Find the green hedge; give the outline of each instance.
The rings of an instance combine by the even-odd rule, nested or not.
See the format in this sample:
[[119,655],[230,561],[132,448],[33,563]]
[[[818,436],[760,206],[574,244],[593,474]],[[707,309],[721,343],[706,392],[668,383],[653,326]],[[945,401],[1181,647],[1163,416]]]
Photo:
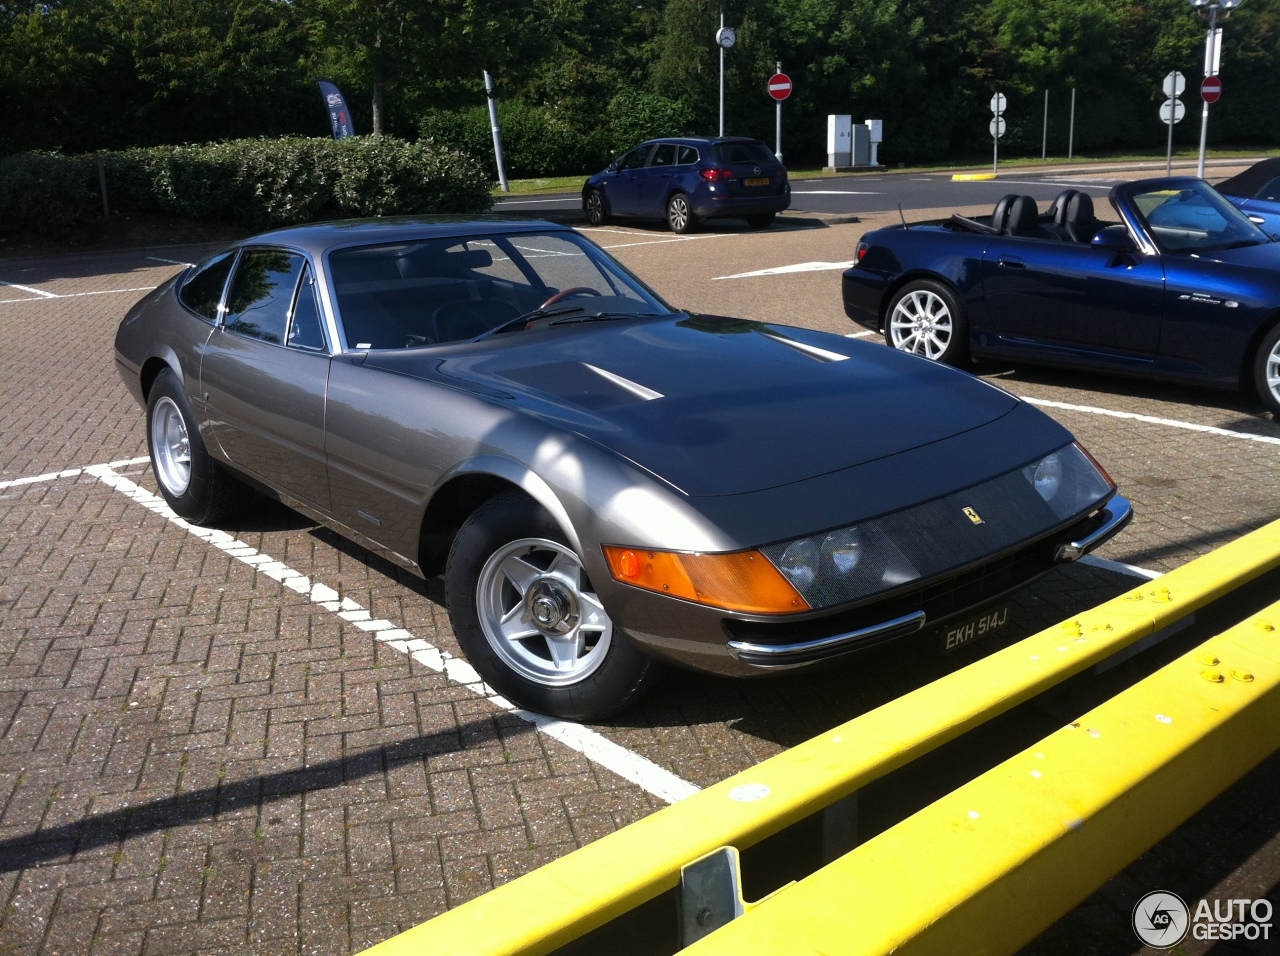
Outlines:
[[[459,152],[429,143],[411,143],[385,136],[344,139],[294,138],[245,140],[199,146],[156,147],[103,154],[112,211],[165,213],[186,218],[229,220],[257,228],[334,218],[435,213],[478,213],[490,209],[490,179],[478,163]],[[27,154],[0,159],[0,229],[57,232],[101,213],[96,157],[66,157],[54,154]]]
[[[531,105],[519,99],[499,102],[499,119],[508,174],[513,178],[561,175],[587,175],[601,169],[615,156],[639,142],[654,137],[692,133],[693,112],[687,104],[657,94],[627,90],[615,95],[602,115],[589,118],[574,118],[555,108]],[[421,117],[419,128],[421,138],[467,154],[486,169],[495,169],[492,136],[487,107],[483,105],[454,111],[434,110]]]

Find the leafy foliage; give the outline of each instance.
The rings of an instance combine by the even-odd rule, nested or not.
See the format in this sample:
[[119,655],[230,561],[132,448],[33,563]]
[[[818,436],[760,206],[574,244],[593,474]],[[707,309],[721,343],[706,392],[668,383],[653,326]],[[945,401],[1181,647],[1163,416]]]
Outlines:
[[[156,212],[191,218],[227,219],[255,227],[277,226],[323,219],[408,214],[485,212],[490,206],[489,179],[477,164],[462,154],[426,143],[409,143],[389,137],[342,140],[300,138],[245,140],[201,146],[154,147],[102,154],[112,207],[123,211]],[[0,228],[29,228],[49,232],[60,231],[98,212],[97,158],[25,153],[0,160]]]

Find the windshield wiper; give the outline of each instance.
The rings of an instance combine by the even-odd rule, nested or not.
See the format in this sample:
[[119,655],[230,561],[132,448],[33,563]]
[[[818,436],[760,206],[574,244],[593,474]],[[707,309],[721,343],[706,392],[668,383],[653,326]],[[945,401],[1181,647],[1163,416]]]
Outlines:
[[469,340],[474,343],[516,328],[535,320],[584,311],[585,307],[578,304],[551,309],[538,308],[522,314],[498,325]]

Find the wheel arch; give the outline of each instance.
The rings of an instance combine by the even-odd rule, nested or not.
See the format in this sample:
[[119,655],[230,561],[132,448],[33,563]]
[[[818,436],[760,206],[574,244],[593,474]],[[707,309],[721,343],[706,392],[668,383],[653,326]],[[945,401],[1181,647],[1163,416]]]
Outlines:
[[1275,311],[1259,324],[1250,336],[1241,358],[1239,373],[1239,388],[1250,395],[1254,392],[1254,363],[1257,351],[1265,337],[1280,324],[1280,311]]
[[143,363],[139,371],[139,380],[142,397],[144,404],[149,398],[151,389],[159,375],[166,370],[172,371],[185,389],[185,382],[181,363],[171,349],[164,348],[159,354],[150,355]]
[[581,556],[582,551],[579,537],[563,505],[545,480],[520,463],[494,455],[470,460],[456,467],[443,479],[427,504],[419,533],[419,566],[424,576],[428,578],[443,572],[452,543],[458,531],[472,513],[487,501],[499,494],[512,490],[521,491],[550,514],[565,535],[567,543]]
[[968,305],[953,281],[940,273],[924,269],[916,269],[909,272],[904,273],[893,280],[886,289],[881,301],[879,313],[879,332],[884,334],[889,307],[900,290],[911,282],[922,280],[934,281],[947,287],[962,305]]

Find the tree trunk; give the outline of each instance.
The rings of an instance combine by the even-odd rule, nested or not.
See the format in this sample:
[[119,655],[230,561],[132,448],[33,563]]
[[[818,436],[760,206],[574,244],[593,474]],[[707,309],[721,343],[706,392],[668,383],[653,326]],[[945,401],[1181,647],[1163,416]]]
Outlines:
[[384,98],[384,81],[382,69],[379,65],[373,68],[372,81],[372,136],[381,136],[384,131],[384,115],[385,111]]

